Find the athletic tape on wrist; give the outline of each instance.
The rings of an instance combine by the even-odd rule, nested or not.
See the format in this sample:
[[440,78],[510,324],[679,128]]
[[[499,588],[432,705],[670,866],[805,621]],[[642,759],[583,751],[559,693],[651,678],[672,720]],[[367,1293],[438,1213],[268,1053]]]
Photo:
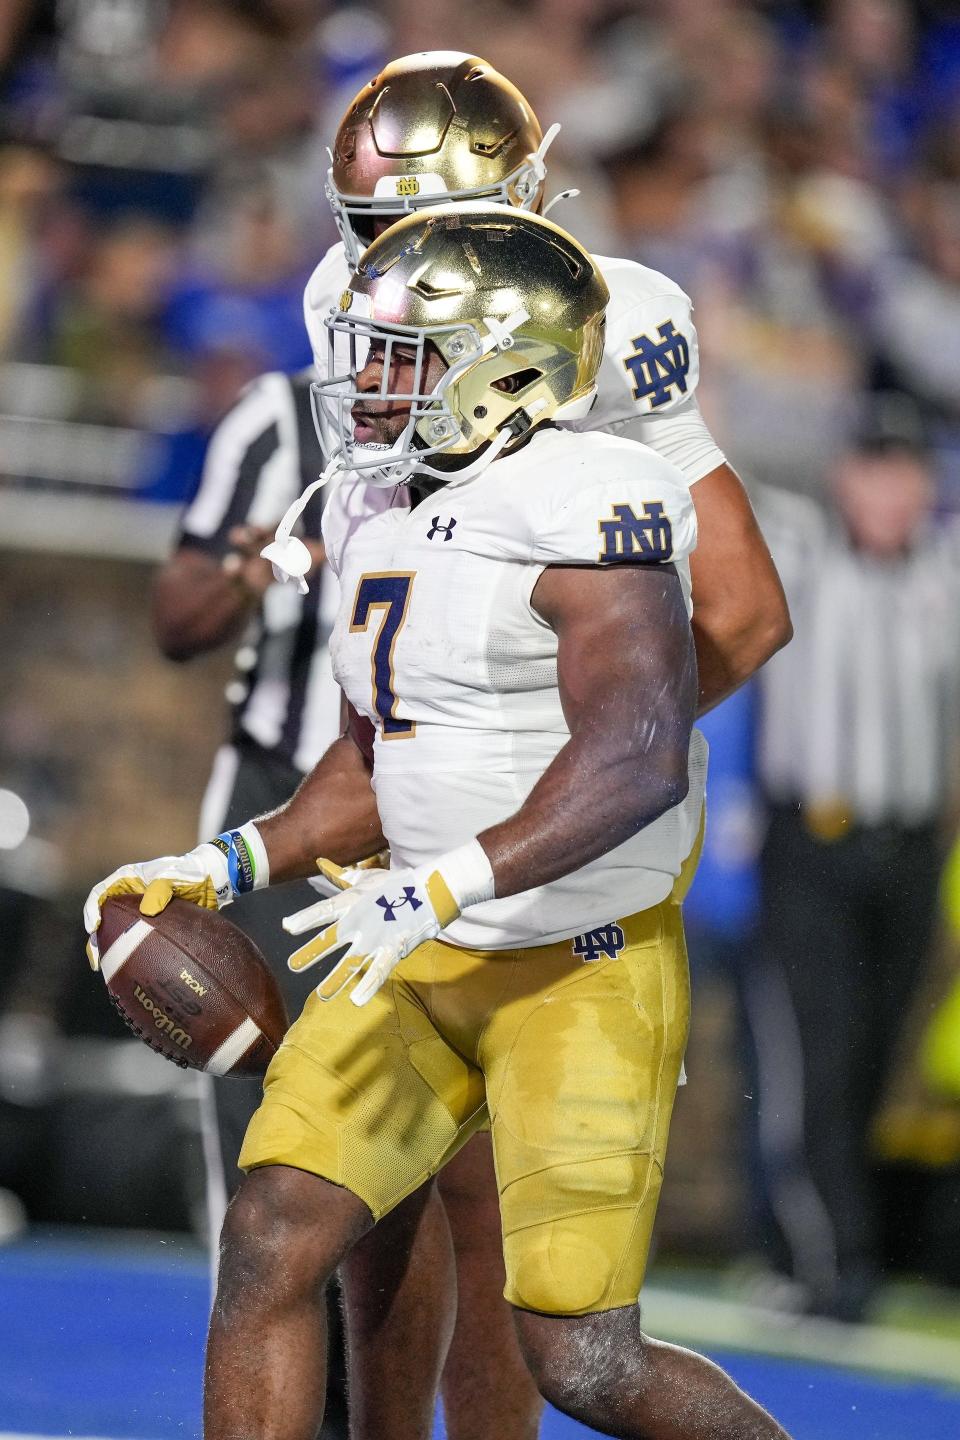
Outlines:
[[224,832],[209,842],[219,849],[226,859],[230,884],[235,897],[255,890],[265,888],[269,883],[269,863],[261,836],[253,823],[249,822],[239,828]]
[[478,840],[474,839],[458,849],[448,852],[437,861],[434,870],[440,873],[447,887],[455,899],[461,912],[469,906],[494,898],[494,878],[489,859]]

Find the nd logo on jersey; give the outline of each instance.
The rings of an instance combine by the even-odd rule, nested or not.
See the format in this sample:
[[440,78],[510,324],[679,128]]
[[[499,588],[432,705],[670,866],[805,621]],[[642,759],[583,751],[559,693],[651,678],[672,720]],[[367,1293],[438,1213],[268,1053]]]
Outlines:
[[622,928],[617,924],[612,922],[604,926],[573,938],[572,943],[573,954],[581,956],[585,962],[595,962],[605,957],[612,959],[625,947],[625,937]]
[[675,387],[681,394],[687,393],[687,379],[690,363],[689,345],[685,337],[677,332],[671,319],[657,327],[659,341],[644,334],[633,339],[635,353],[622,361],[633,378],[633,395],[636,400],[649,400],[651,409],[660,406],[672,399]]
[[639,517],[628,503],[612,505],[613,519],[599,521],[598,526],[603,542],[598,558],[602,561],[666,562],[672,555],[672,527],[661,502],[647,502],[643,506]]
[[417,176],[402,176],[397,179],[396,184],[396,193],[398,197],[412,197],[417,195],[420,190],[420,184]]

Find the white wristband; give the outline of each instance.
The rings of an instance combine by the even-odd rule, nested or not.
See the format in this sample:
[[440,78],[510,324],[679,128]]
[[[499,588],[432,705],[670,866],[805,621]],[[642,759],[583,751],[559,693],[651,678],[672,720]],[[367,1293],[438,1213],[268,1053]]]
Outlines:
[[495,882],[489,859],[477,839],[473,839],[465,845],[440,857],[432,869],[439,871],[462,912],[466,907],[494,898]]
[[254,862],[255,869],[253,890],[260,890],[268,887],[270,883],[270,867],[268,855],[261,835],[254,822],[250,821],[239,827],[239,832],[246,842]]
[[[265,846],[258,830],[251,821],[243,825],[223,832],[212,840],[198,847],[195,853],[202,852],[209,846],[222,856],[229,888],[229,898],[235,898],[241,895],[265,888],[269,885],[270,868]],[[220,899],[220,905],[229,901]]]

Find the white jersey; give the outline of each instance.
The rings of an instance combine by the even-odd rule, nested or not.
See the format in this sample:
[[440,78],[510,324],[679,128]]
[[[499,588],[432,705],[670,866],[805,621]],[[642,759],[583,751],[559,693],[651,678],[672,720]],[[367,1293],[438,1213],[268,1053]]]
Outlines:
[[[598,377],[598,397],[588,416],[570,426],[579,431],[625,432],[674,463],[690,486],[725,460],[700,415],[695,394],[699,378],[699,352],[690,299],[678,285],[663,274],[632,261],[593,256],[611,293],[606,314],[605,348]],[[348,284],[351,274],[341,241],[331,247],[311,276],[304,295],[305,320],[319,373],[327,375],[327,337],[323,322]]]
[[[569,736],[558,693],[556,635],[531,606],[536,581],[548,564],[599,564],[632,556],[650,563],[686,559],[696,542],[696,521],[688,490],[675,468],[648,449],[617,437],[547,428],[514,455],[500,457],[473,479],[432,494],[411,510],[407,489],[382,490],[349,476],[329,498],[322,521],[328,561],[341,580],[342,605],[329,644],[335,675],[352,704],[375,723],[374,788],[393,867],[414,866],[433,859],[514,814]],[[695,733],[687,798],[632,838],[574,873],[537,889],[473,906],[444,933],[453,943],[483,949],[533,945],[582,933],[664,900],[694,842],[702,805],[706,746]]]

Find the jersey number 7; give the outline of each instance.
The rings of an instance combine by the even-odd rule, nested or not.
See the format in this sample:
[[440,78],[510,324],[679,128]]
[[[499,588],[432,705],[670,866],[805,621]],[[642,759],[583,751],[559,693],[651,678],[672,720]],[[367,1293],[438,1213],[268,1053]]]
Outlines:
[[396,714],[397,698],[394,687],[393,654],[397,637],[406,618],[415,572],[380,572],[362,576],[358,584],[351,617],[350,633],[367,632],[372,611],[381,613],[373,645],[371,660],[373,706],[381,722],[381,733],[384,740],[414,737],[416,723],[399,719]]

